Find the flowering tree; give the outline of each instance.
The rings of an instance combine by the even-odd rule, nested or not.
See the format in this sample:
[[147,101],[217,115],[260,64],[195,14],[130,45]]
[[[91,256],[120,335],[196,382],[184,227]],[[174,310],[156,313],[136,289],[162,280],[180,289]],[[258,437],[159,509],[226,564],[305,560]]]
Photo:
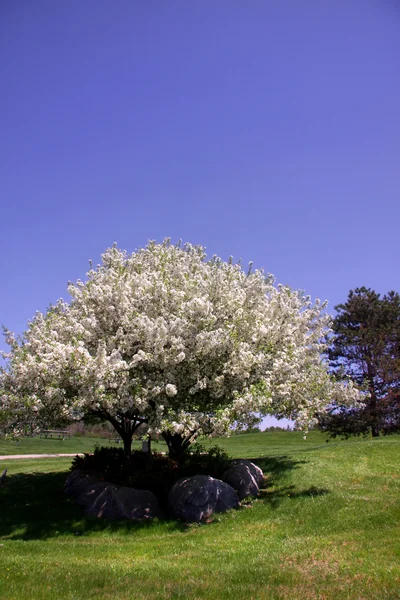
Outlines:
[[63,420],[81,419],[84,415],[94,413],[110,421],[123,439],[125,450],[129,455],[133,431],[146,422],[150,432],[163,433],[171,452],[178,453],[200,434],[223,434],[254,421],[254,413],[294,419],[298,427],[305,428],[334,400],[348,403],[358,399],[353,386],[332,381],[321,358],[323,336],[329,328],[329,318],[322,314],[325,305],[317,301],[313,306],[309,298],[284,286],[275,286],[273,278],[260,270],[244,272],[241,265],[223,261],[215,256],[208,261],[202,247],[187,244],[182,248],[166,240],[161,244],[152,243],[130,255],[114,247],[103,253],[102,263],[88,272],[86,281],[68,285],[71,302],[60,301],[44,314],[37,313],[21,340],[6,332],[10,350],[1,377],[1,405],[9,427],[17,431]]

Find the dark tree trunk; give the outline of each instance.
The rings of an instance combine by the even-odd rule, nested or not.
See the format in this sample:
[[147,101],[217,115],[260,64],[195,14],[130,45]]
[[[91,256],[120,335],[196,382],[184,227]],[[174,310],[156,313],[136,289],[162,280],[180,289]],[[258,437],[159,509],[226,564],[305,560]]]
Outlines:
[[178,434],[173,434],[169,432],[164,432],[163,437],[167,444],[170,458],[179,462],[180,462],[190,446],[191,442],[191,437],[184,437]]
[[380,435],[380,430],[378,426],[376,425],[372,425],[371,429],[372,435],[373,438],[381,436]]
[[123,432],[124,433],[120,433],[121,437],[122,437],[124,449],[124,453],[126,458],[130,458],[131,456],[131,451],[132,439],[133,433],[129,433]]
[[122,439],[123,443],[125,457],[130,459],[131,455],[131,448],[133,435],[136,430],[139,426],[145,422],[143,419],[132,418],[128,416],[123,416],[123,415],[118,418],[112,416],[107,413],[101,413],[101,416],[110,422],[113,426]]

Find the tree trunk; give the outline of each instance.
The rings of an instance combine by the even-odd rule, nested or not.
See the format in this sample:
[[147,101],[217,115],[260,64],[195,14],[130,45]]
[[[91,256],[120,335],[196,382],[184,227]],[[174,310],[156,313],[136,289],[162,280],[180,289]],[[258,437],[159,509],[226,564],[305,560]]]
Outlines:
[[178,434],[173,434],[169,432],[165,432],[162,434],[167,444],[170,458],[179,462],[181,461],[185,453],[188,449],[191,443],[190,440],[192,439],[189,437],[183,437]]
[[131,448],[133,435],[136,430],[144,421],[143,419],[133,418],[123,415],[117,418],[105,412],[101,413],[101,416],[110,422],[123,440],[124,453],[126,458],[130,458],[132,453]]
[[380,431],[379,427],[375,424],[373,424],[371,428],[372,436],[373,438],[381,436],[380,435]]
[[124,453],[126,458],[130,458],[131,456],[132,435],[133,434],[129,431],[127,432],[125,431],[120,433],[121,437],[122,437],[124,449]]

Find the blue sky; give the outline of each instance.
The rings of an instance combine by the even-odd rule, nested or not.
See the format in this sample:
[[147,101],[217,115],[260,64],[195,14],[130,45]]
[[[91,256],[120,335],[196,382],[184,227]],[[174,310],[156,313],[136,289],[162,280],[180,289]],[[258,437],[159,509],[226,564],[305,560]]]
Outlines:
[[1,267],[0,322],[20,333],[34,313],[66,294],[66,281],[84,277],[90,257],[96,264],[103,250],[115,241],[129,251],[166,236],[205,245],[210,254],[244,259],[275,274],[278,281],[329,301],[331,307],[346,299],[349,289],[365,284],[383,293],[391,289],[399,290],[400,78],[400,11],[391,0],[340,0],[330,3],[319,0],[273,0],[138,1],[72,0],[66,3],[43,0],[36,2],[3,0],[0,7],[0,129]]

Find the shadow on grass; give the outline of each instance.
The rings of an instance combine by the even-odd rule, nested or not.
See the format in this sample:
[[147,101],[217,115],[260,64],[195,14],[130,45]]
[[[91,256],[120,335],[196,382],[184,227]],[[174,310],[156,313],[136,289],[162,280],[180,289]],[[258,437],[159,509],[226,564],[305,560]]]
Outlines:
[[[79,536],[99,531],[131,534],[142,529],[150,530],[155,527],[166,532],[187,531],[187,524],[171,520],[138,522],[98,520],[88,519],[83,516],[83,508],[76,504],[75,500],[65,495],[62,488],[69,472],[65,472],[47,473],[15,474],[7,478],[5,487],[0,488],[0,537],[18,540],[44,539],[66,535]],[[286,485],[286,477],[290,471],[301,467],[306,461],[294,460],[286,456],[256,458],[253,462],[259,465],[267,476],[265,488],[261,490],[261,499],[275,509],[281,501],[289,496],[292,498],[320,496],[326,494],[328,490],[312,487],[305,490],[296,490],[294,485]]]
[[274,457],[264,457],[251,460],[261,468],[266,476],[265,486],[260,491],[260,498],[267,503],[273,508],[277,508],[283,499],[312,498],[325,495],[330,493],[328,489],[312,486],[307,489],[299,490],[293,485],[285,485],[285,476],[294,469],[301,468],[301,465],[305,464],[309,461],[301,460],[295,460],[286,456],[278,456]]
[[63,488],[68,472],[46,473],[38,473],[29,474],[18,474],[7,477],[7,484],[0,489],[0,536],[15,540],[24,540],[45,539],[64,535],[79,536],[100,531],[127,533],[133,533],[144,528],[149,529],[162,526],[165,531],[185,531],[185,524],[172,521],[165,521],[161,525],[160,521],[133,522],[127,521],[112,521],[93,519],[88,519],[83,516],[83,508],[76,504],[75,500],[64,495]]
[[261,468],[265,474],[269,474],[274,478],[278,478],[282,476],[286,473],[295,469],[301,468],[301,465],[308,463],[304,460],[296,460],[284,455],[281,456],[269,456],[254,458],[249,460]]
[[312,498],[326,495],[331,492],[325,488],[319,488],[315,486],[298,491],[294,485],[289,486],[284,486],[277,488],[266,487],[260,490],[260,499],[271,506],[273,508],[277,508],[283,499]]

